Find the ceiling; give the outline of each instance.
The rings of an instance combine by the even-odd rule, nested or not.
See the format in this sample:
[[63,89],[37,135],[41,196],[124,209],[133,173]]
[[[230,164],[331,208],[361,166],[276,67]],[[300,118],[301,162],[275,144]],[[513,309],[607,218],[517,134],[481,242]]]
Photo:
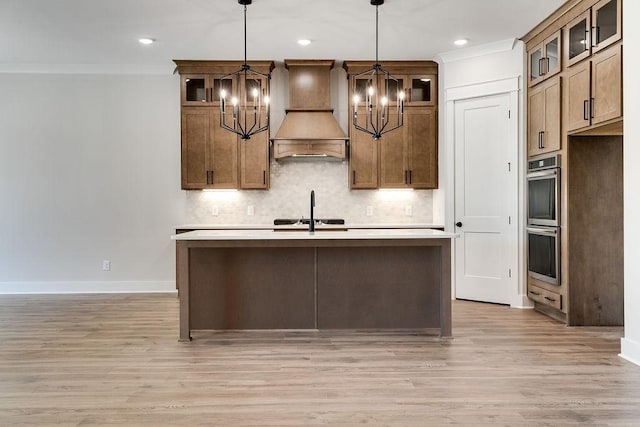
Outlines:
[[[0,65],[22,64],[39,65],[71,64],[100,66],[107,65],[128,65],[168,67],[172,69],[171,59],[243,59],[243,7],[234,0],[0,0]],[[457,49],[451,42],[457,38],[469,38],[468,47],[522,36],[562,4],[565,0],[388,0],[379,9],[380,59],[433,59],[437,54]],[[370,59],[375,56],[375,7],[367,0],[253,0],[247,11],[249,59],[268,59],[281,61],[285,58]],[[137,40],[141,37],[151,37],[158,41],[152,45],[143,47]],[[312,39],[311,46],[301,47],[295,42],[300,38]]]

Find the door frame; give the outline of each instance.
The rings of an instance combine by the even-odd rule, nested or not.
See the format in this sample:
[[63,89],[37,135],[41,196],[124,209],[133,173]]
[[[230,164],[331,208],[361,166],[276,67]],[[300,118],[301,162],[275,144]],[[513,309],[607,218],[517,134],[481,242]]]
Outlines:
[[[511,164],[514,178],[509,184],[509,192],[513,196],[508,208],[512,221],[513,227],[508,228],[508,252],[513,254],[507,262],[514,266],[509,283],[510,294],[509,296],[510,306],[516,308],[532,308],[533,304],[527,297],[525,275],[524,250],[526,217],[524,218],[525,209],[524,190],[525,180],[522,172],[526,163],[525,134],[524,118],[526,115],[522,85],[522,77],[518,76],[499,80],[445,89],[445,141],[444,154],[445,186],[445,230],[455,233],[455,102],[494,95],[508,94],[509,98],[511,119],[509,123],[509,137],[518,142],[509,151],[507,156]],[[452,254],[452,296],[456,295],[455,282],[455,249]]]

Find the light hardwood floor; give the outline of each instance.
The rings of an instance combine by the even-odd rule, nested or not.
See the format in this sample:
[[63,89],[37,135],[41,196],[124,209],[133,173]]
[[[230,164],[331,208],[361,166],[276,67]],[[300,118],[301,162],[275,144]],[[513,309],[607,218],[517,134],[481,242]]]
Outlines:
[[195,333],[193,343],[178,343],[178,299],[172,295],[70,295],[64,296],[0,296],[0,426],[35,425],[319,425],[471,425],[547,426],[570,425],[640,425],[640,368],[618,357],[621,328],[568,328],[533,311],[462,301],[453,302],[453,340],[404,333],[288,332],[259,332]]

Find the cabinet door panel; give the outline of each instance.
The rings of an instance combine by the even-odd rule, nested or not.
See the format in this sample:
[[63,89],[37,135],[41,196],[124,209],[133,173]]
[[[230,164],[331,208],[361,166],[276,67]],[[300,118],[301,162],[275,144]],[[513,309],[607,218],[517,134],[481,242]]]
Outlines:
[[598,53],[592,61],[592,95],[593,99],[592,114],[592,124],[595,124],[622,116],[622,53],[621,46],[619,45]]
[[212,138],[210,142],[210,170],[212,175],[211,180],[211,188],[237,188],[238,180],[238,169],[237,165],[238,161],[238,138],[236,134],[230,131],[223,129],[220,125],[220,112],[218,108],[214,108],[212,113],[211,126],[211,132]]
[[370,135],[364,132],[357,130],[351,124],[350,131],[350,146],[349,169],[349,178],[350,188],[355,189],[366,189],[377,188],[378,184],[378,142]]
[[240,152],[240,188],[247,189],[267,189],[269,183],[268,150],[269,152],[268,137],[268,132],[264,132],[253,136],[248,140],[239,142]]
[[203,74],[186,74],[181,76],[181,103],[185,106],[210,106],[211,102],[211,79],[209,75]]
[[529,92],[528,114],[529,118],[528,129],[528,155],[533,156],[539,154],[540,150],[541,132],[544,132],[545,107],[545,97],[544,88],[540,86],[537,86]]
[[544,84],[544,91],[545,102],[544,121],[544,133],[542,137],[542,151],[543,153],[559,150],[561,143],[561,79],[559,77]]
[[[399,188],[408,187],[408,173],[409,169],[406,160],[406,137],[404,132],[406,122],[403,127],[387,133],[382,136],[379,141],[380,153],[380,188]],[[405,111],[405,117],[408,113],[408,107]]]
[[530,86],[540,81],[541,76],[542,76],[543,46],[541,43],[529,51],[528,56],[528,80]]
[[588,57],[591,53],[591,11],[589,9],[569,23],[565,28],[565,50],[566,54],[565,61],[566,65],[570,66]]
[[207,164],[209,153],[208,149],[211,138],[211,108],[183,108],[182,114],[181,135],[181,163],[182,189],[200,189],[205,188],[208,184],[208,171]]
[[570,72],[566,77],[566,87],[567,123],[566,127],[567,131],[571,131],[585,127],[590,125],[589,110],[590,86],[590,62],[586,62],[570,70]]
[[433,189],[438,187],[438,158],[437,135],[437,110],[434,108],[411,108],[405,113],[406,117],[406,129],[405,134],[409,144],[408,154],[409,164],[409,184],[412,188],[421,189]]

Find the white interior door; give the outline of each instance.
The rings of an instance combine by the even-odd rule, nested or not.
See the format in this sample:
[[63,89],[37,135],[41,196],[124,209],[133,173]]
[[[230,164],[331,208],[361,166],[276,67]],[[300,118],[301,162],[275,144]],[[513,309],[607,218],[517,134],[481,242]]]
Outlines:
[[[455,183],[455,211],[456,231],[460,236],[455,242],[455,298],[506,304],[510,303],[513,282],[511,260],[518,256],[511,253],[509,232],[518,232],[510,226],[512,219],[509,214],[510,201],[517,198],[517,178],[510,156],[517,144],[517,138],[512,138],[510,113],[509,106],[511,97],[506,94],[456,101],[454,109]],[[516,186],[511,185],[515,178]]]

